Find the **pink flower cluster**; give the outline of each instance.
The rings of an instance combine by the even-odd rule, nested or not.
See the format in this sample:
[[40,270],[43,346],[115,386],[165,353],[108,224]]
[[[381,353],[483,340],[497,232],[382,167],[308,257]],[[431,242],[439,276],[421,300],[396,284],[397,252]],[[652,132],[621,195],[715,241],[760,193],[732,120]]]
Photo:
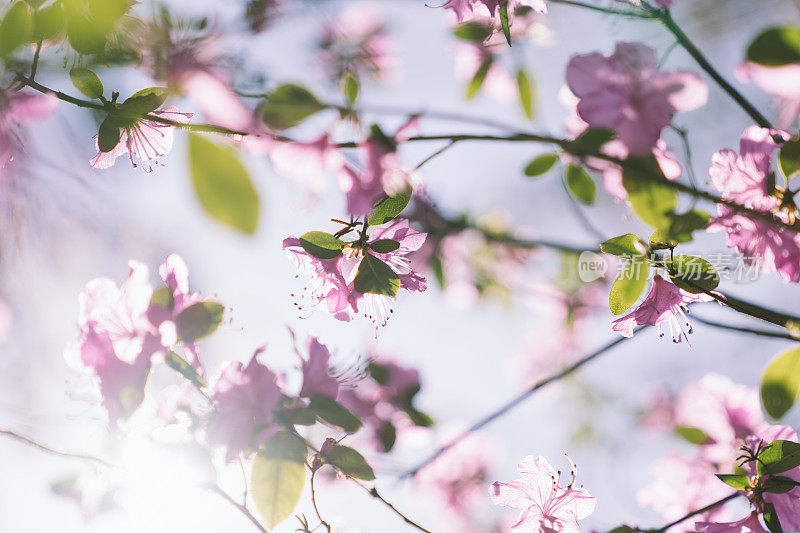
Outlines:
[[2,181],[3,169],[18,155],[22,153],[22,142],[19,129],[29,123],[46,118],[55,112],[58,106],[58,101],[54,95],[46,95],[26,92],[8,91],[0,91],[0,186]]

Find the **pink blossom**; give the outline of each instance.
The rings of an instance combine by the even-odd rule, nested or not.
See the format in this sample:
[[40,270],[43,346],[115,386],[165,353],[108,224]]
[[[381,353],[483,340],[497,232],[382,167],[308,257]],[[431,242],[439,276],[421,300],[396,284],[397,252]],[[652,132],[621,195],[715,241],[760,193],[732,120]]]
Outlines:
[[303,383],[299,395],[301,397],[311,397],[315,395],[323,395],[335,400],[338,395],[340,384],[336,377],[331,374],[330,363],[330,353],[327,347],[319,342],[316,337],[308,335],[303,348],[308,357],[304,359],[299,350],[297,352],[302,362]]
[[677,343],[684,339],[688,342],[688,335],[692,333],[692,329],[685,312],[685,306],[691,303],[713,301],[712,297],[702,293],[694,294],[685,291],[658,275],[653,278],[651,290],[645,298],[632,312],[613,322],[612,329],[627,337],[632,337],[635,327],[643,325],[658,325],[659,335],[663,337],[662,323],[666,321],[669,325],[673,341]]
[[[98,136],[94,137],[95,142],[98,153],[90,162],[91,166],[98,169],[110,168],[118,157],[127,153],[132,165],[137,167],[134,156],[144,165],[145,170],[152,170],[151,163],[158,164],[161,157],[165,155],[171,150],[173,142],[173,126],[146,119],[140,119],[131,128],[120,128],[120,139],[117,145],[108,152],[101,152],[99,148]],[[163,109],[153,111],[152,114],[165,119],[184,124],[188,122],[192,115],[191,113],[180,113],[175,106],[169,106]]]
[[0,171],[22,151],[22,141],[19,130],[21,126],[46,118],[55,112],[58,106],[58,101],[54,95],[15,91],[0,91]]
[[323,134],[319,139],[307,143],[295,142],[283,142],[277,141],[269,153],[270,160],[276,172],[281,175],[290,178],[308,187],[312,193],[319,193],[324,190],[326,182],[325,178],[327,173],[341,171],[344,164],[344,157],[330,141],[328,134]]
[[492,54],[488,48],[480,43],[456,42],[454,66],[456,76],[463,81],[467,82],[473,79],[478,71],[486,61],[492,61],[486,74],[481,89],[492,98],[505,103],[513,103],[518,97],[517,81],[502,64],[492,58]]
[[[780,145],[774,141],[774,136],[787,138],[784,132],[759,128],[754,126],[747,129],[742,136],[739,155],[731,150],[718,151],[713,157],[713,164],[709,172],[714,186],[721,192],[723,198],[740,203],[746,207],[775,215],[778,219],[784,222],[791,220],[791,214],[783,210],[777,198],[769,193],[767,186],[774,150]],[[725,231],[727,235],[727,245],[740,253],[746,263],[760,265],[760,272],[776,272],[784,282],[800,282],[800,234],[761,219],[742,214],[730,207],[720,204],[718,208],[718,216],[712,220],[708,227],[710,232]]]
[[479,15],[485,13],[492,17],[496,17],[500,6],[508,5],[508,11],[510,15],[520,6],[527,6],[539,13],[547,13],[547,5],[545,0],[450,0],[440,7],[452,9],[456,16],[459,23],[471,20],[475,15]]
[[[800,530],[800,487],[795,487],[787,492],[781,493],[764,493],[763,498],[765,502],[773,504],[780,523],[784,531],[795,531]],[[798,437],[796,432],[788,426],[778,425],[772,425],[761,430],[755,437],[751,437],[750,442],[751,446],[758,441],[764,444],[769,444],[777,440],[786,440],[798,443]],[[796,467],[788,471],[778,474],[800,482],[800,467]]]
[[743,519],[733,522],[695,522],[695,528],[702,533],[769,533],[761,524],[759,520],[759,514],[754,510]]
[[226,450],[226,459],[231,461],[247,450],[254,449],[267,440],[274,432],[276,428],[270,426],[273,420],[273,411],[277,406],[281,396],[276,375],[265,366],[258,362],[257,358],[264,348],[260,348],[254,354],[250,361],[246,366],[239,362],[229,363],[211,386],[210,396],[214,404],[214,411],[208,423],[206,438],[210,445],[222,447]]
[[736,73],[739,78],[751,81],[762,90],[776,98],[779,103],[779,112],[775,123],[778,128],[789,128],[800,113],[800,63],[795,63],[777,66],[766,66],[750,62],[746,62],[737,66]]
[[491,499],[495,505],[514,507],[522,510],[518,522],[512,526],[512,530],[546,533],[580,533],[578,521],[587,517],[593,512],[596,504],[596,498],[592,497],[586,489],[575,486],[576,466],[572,464],[572,479],[566,488],[559,487],[560,475],[556,473],[544,457],[526,456],[517,467],[522,479],[510,482],[494,482],[489,491]]
[[1,345],[8,341],[11,335],[13,323],[13,315],[11,310],[7,303],[2,299],[0,299],[0,345]]
[[[666,521],[677,520],[688,513],[711,503],[730,494],[729,488],[715,477],[717,470],[711,463],[701,458],[689,459],[677,454],[672,454],[660,459],[652,465],[651,471],[655,479],[650,485],[637,493],[637,501],[639,505],[651,508],[661,513]],[[724,507],[717,507],[708,512],[698,516],[702,519],[708,521],[724,517]],[[695,531],[689,522],[680,526],[681,531]]]
[[614,54],[610,56],[595,53],[573,56],[567,68],[567,82],[570,88],[579,99],[577,110],[580,117],[592,127],[613,130],[634,157],[644,157],[649,154],[660,137],[662,129],[668,125],[676,112],[693,110],[705,104],[707,97],[707,88],[697,74],[685,71],[667,72],[658,70],[658,62],[654,49],[640,43],[618,43]]

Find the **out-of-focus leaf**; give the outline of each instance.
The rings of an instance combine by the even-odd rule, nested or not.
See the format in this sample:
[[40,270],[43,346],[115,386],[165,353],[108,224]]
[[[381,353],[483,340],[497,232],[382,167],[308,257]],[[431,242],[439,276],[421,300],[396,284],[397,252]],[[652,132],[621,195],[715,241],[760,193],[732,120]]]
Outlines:
[[525,115],[528,119],[532,119],[534,115],[533,111],[534,99],[534,91],[533,86],[526,72],[523,68],[517,70],[516,78],[520,103],[520,104]]
[[69,73],[72,83],[78,90],[89,98],[98,99],[103,96],[104,88],[102,83],[98,76],[93,71],[83,68],[72,68]]
[[169,367],[178,372],[198,388],[202,388],[206,386],[206,383],[203,377],[198,373],[194,367],[183,358],[176,353],[170,350],[165,357],[165,362]]
[[793,26],[771,27],[754,38],[748,47],[746,57],[748,61],[767,66],[780,66],[800,62],[800,28]]
[[467,100],[471,99],[479,92],[492,65],[492,58],[490,57],[485,59],[476,72],[468,84],[466,90],[466,98]]
[[34,21],[33,12],[30,6],[26,2],[13,2],[0,23],[0,56],[6,56],[20,46],[30,41],[33,36],[34,26]]
[[334,400],[322,395],[316,395],[311,398],[308,409],[322,420],[328,423],[339,427],[350,433],[354,433],[361,427],[362,423],[355,415],[346,408]]
[[553,166],[559,161],[559,155],[555,153],[547,153],[538,156],[527,164],[524,170],[524,174],[529,177],[537,177],[543,175],[553,168]]
[[760,389],[761,401],[765,411],[774,419],[779,419],[790,410],[797,398],[800,387],[800,348],[795,348],[783,353],[770,362],[762,377]]
[[264,444],[253,461],[250,479],[250,488],[255,505],[266,527],[271,529],[291,515],[301,496],[305,483],[305,461],[307,457],[307,448],[302,439],[286,431],[280,431]]
[[586,171],[582,167],[574,165],[568,165],[565,172],[565,182],[568,188],[574,197],[584,204],[589,205],[593,203],[596,195],[596,187],[594,182]]
[[657,168],[657,164],[650,164],[652,178],[645,176],[641,169],[636,169],[626,166],[623,170],[623,185],[628,194],[628,198],[635,212],[646,222],[657,228],[668,230],[672,222],[672,215],[677,205],[677,195],[673,189],[657,181],[658,177],[663,177],[663,173]]
[[223,320],[224,314],[224,306],[217,302],[207,301],[193,304],[179,313],[175,320],[179,338],[184,341],[189,342],[193,342],[199,340],[208,336],[215,332]]
[[375,479],[374,471],[359,452],[349,447],[335,444],[325,458],[326,462],[350,477],[366,481],[371,481]]
[[475,43],[482,42],[488,38],[492,33],[492,29],[489,25],[471,21],[456,25],[453,30],[454,36],[462,40]]
[[278,87],[268,96],[261,110],[264,123],[271,128],[281,130],[296,126],[312,115],[326,108],[310,91],[303,87],[295,84],[286,84]]
[[648,250],[648,246],[636,235],[629,233],[627,234],[614,237],[602,243],[600,247],[602,252],[616,256],[630,257],[647,255]]

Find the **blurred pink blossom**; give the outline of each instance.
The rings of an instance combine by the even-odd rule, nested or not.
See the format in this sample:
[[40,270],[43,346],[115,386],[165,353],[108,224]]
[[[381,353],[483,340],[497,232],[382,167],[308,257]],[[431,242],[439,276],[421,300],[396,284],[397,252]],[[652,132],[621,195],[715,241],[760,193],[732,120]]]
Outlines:
[[302,388],[299,393],[299,397],[311,397],[315,395],[323,395],[335,400],[338,395],[340,384],[336,377],[331,374],[330,363],[330,353],[327,347],[319,342],[316,337],[308,335],[303,347],[303,351],[308,357],[302,356],[300,351],[296,351],[302,362],[301,366],[303,378]]
[[298,142],[286,142],[276,141],[269,154],[270,160],[276,172],[306,186],[312,194],[319,193],[325,189],[326,183],[326,173],[341,171],[344,164],[344,158],[335,145],[331,143],[327,132],[317,139],[308,143]]
[[450,0],[439,7],[452,9],[456,16],[459,23],[465,22],[471,20],[477,15],[488,15],[494,18],[497,16],[499,7],[507,4],[509,14],[513,13],[519,6],[526,6],[531,8],[538,13],[547,13],[547,5],[545,0]]
[[779,128],[789,128],[796,119],[800,110],[800,63],[795,63],[778,66],[767,66],[745,61],[736,68],[736,75],[741,79],[751,81],[762,90],[776,98],[779,102],[779,110],[775,125]]
[[701,521],[695,523],[695,528],[702,533],[768,533],[768,531],[760,524],[758,512],[754,511],[741,520],[733,522],[713,522]]
[[33,122],[44,119],[54,113],[58,107],[58,100],[53,94],[41,94],[22,91],[0,91],[0,176],[6,164],[12,161],[14,157],[23,152],[23,142],[20,133],[20,127]]

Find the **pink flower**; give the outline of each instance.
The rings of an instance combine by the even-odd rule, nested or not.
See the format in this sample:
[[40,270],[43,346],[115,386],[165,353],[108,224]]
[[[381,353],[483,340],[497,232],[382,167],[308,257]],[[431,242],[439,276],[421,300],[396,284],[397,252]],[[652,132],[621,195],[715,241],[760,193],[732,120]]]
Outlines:
[[308,143],[294,142],[283,142],[277,141],[271,150],[269,156],[274,169],[279,174],[294,180],[308,187],[312,193],[320,193],[325,187],[327,173],[341,171],[344,164],[344,158],[334,145],[330,142],[328,134],[323,134],[319,139]]
[[459,23],[471,20],[475,14],[481,14],[483,11],[492,17],[496,17],[498,12],[499,7],[507,4],[509,14],[511,14],[520,6],[527,6],[540,13],[547,13],[547,6],[545,0],[450,0],[440,7],[453,9]]
[[[689,459],[677,454],[671,454],[655,462],[651,468],[654,480],[649,486],[639,491],[637,495],[637,501],[641,506],[651,508],[661,513],[666,521],[671,521],[680,518],[689,512],[700,508],[728,495],[730,492],[729,488],[715,477],[717,470],[711,463],[701,458]],[[717,507],[699,517],[707,521],[723,517],[724,507]],[[679,527],[683,531],[695,531],[688,522]]]
[[13,324],[13,315],[11,310],[7,303],[4,300],[0,299],[0,345],[4,344],[8,340],[11,335]]
[[206,438],[210,445],[225,448],[227,461],[232,461],[243,452],[256,448],[264,442],[276,431],[276,427],[270,427],[273,420],[273,411],[277,406],[281,396],[281,391],[278,386],[276,375],[265,366],[258,362],[257,357],[264,349],[259,348],[246,366],[239,362],[229,363],[211,386],[211,398],[214,403],[214,411],[208,423]]
[[800,63],[796,63],[778,66],[765,66],[750,62],[746,62],[737,66],[736,73],[739,78],[752,81],[762,90],[776,98],[779,102],[779,112],[775,124],[780,128],[789,128],[795,120],[800,110]]
[[[791,220],[792,213],[783,210],[777,197],[770,195],[767,186],[774,150],[779,146],[772,136],[787,138],[785,133],[753,126],[747,129],[742,136],[739,155],[731,150],[718,151],[713,157],[713,164],[709,172],[714,186],[722,193],[722,197],[766,213],[771,213],[784,222]],[[784,282],[800,282],[800,235],[796,232],[772,224],[768,221],[742,214],[725,205],[718,205],[718,216],[712,220],[708,227],[710,232],[723,231],[727,232],[727,245],[740,253],[745,263],[758,267],[761,272],[776,272]]]
[[512,530],[546,533],[580,533],[578,521],[587,517],[594,511],[596,500],[585,488],[575,486],[576,466],[572,463],[572,480],[566,488],[559,487],[560,474],[556,473],[544,457],[526,456],[517,467],[522,479],[510,482],[494,482],[490,488],[490,497],[495,505],[514,507],[522,510],[518,522],[512,526]]
[[694,294],[685,291],[657,275],[653,279],[651,290],[645,298],[632,312],[613,322],[612,329],[627,337],[632,337],[635,327],[643,325],[658,325],[659,336],[663,336],[662,325],[666,320],[669,324],[673,342],[679,343],[684,338],[688,343],[688,335],[692,333],[692,329],[684,310],[689,303],[713,301],[712,297],[702,293]]
[[726,523],[722,522],[695,522],[695,528],[702,533],[769,533],[761,524],[759,520],[757,511],[753,511],[743,519],[738,521]]
[[22,141],[19,131],[20,126],[48,117],[55,112],[58,106],[58,101],[54,95],[14,91],[0,91],[0,172],[22,149]]
[[307,358],[303,358],[299,351],[297,352],[302,361],[302,367],[303,381],[299,396],[309,398],[315,395],[323,395],[335,400],[338,395],[340,384],[336,377],[331,374],[330,367],[330,353],[327,347],[319,342],[316,338],[308,334],[304,347]]
[[[127,153],[132,164],[135,168],[134,155],[148,172],[152,170],[151,163],[158,164],[161,157],[165,155],[171,150],[173,142],[173,126],[142,118],[129,128],[120,128],[120,139],[117,145],[108,152],[101,152],[99,148],[98,136],[93,137],[99,153],[90,162],[91,166],[98,169],[110,168],[118,157]],[[191,113],[179,113],[175,106],[169,106],[163,109],[153,111],[152,114],[182,124],[188,123],[192,115]]]
[[[773,504],[780,523],[784,531],[795,531],[800,530],[800,487],[795,487],[787,492],[781,493],[764,493],[763,498],[765,502]],[[760,441],[764,444],[768,444],[778,440],[786,440],[798,443],[797,433],[790,426],[773,425],[762,429],[755,437],[751,437],[750,441],[751,445]],[[778,474],[800,482],[800,466]]]
[[640,43],[618,43],[614,54],[610,56],[595,53],[573,56],[567,68],[567,82],[571,90],[580,100],[577,107],[578,115],[592,127],[613,130],[634,157],[644,157],[649,154],[660,137],[662,129],[668,125],[676,112],[693,110],[705,104],[707,97],[707,87],[695,73],[682,71],[672,72],[659,71],[657,58],[654,49]]

